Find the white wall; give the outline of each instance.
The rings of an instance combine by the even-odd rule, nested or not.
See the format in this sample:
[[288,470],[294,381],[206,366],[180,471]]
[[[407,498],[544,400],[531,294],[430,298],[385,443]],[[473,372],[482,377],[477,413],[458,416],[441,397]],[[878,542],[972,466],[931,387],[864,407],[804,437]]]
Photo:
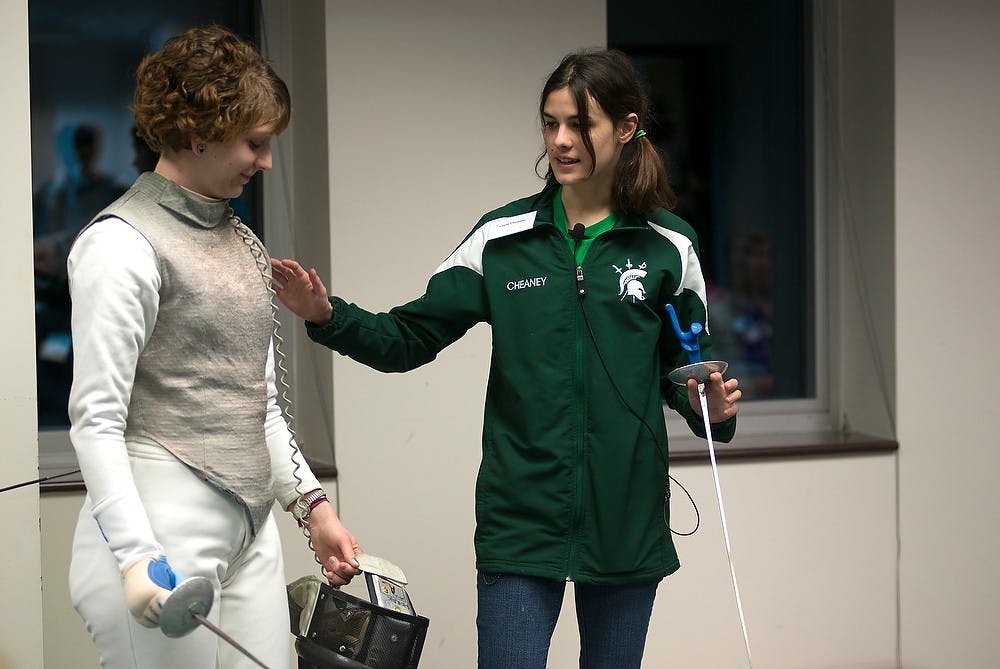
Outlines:
[[98,655],[80,618],[73,609],[69,597],[68,573],[73,534],[77,517],[83,501],[83,494],[71,492],[45,492],[41,499],[41,521],[42,550],[41,561],[43,628],[52,631],[45,634],[43,647],[39,659],[45,661],[40,665],[51,668],[76,667],[89,669],[98,667]]
[[994,345],[1000,320],[996,290],[998,272],[1000,185],[1000,88],[998,84],[1000,5],[986,0],[965,0],[947,5],[901,0],[896,3],[896,220],[898,369],[902,559],[903,662],[907,668],[997,666],[1000,649],[995,627],[1000,616],[1000,580],[995,576],[1000,542],[994,529],[1000,517],[995,478],[1000,462],[992,419],[996,414],[993,386],[1000,373]]
[[[36,392],[33,351],[34,343],[31,238],[30,140],[28,98],[27,2],[21,0],[0,3],[0,59],[4,64],[0,82],[7,103],[0,105],[0,142],[4,147],[4,158],[0,163],[0,198],[4,203],[4,260],[0,264],[0,290],[3,294],[5,329],[0,339],[7,357],[0,378],[0,423],[3,427],[3,465],[0,469],[0,487],[37,478]],[[27,486],[0,495],[0,533],[4,543],[0,557],[0,669],[33,669],[41,666],[42,608],[40,587],[39,498],[37,486]]]
[[829,164],[830,212],[838,224],[831,227],[837,250],[835,279],[830,282],[836,291],[833,302],[837,306],[835,322],[835,365],[841,386],[841,424],[855,431],[893,438],[895,431],[896,398],[895,394],[894,267],[893,77],[892,0],[869,0],[863,3],[829,3],[824,6],[837,42],[835,63],[828,63],[829,82],[837,90],[829,116],[829,131],[824,149]]

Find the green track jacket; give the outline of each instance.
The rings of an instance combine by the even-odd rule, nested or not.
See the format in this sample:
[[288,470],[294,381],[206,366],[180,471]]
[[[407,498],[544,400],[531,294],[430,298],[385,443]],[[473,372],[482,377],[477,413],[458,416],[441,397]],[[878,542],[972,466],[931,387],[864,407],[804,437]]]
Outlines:
[[[486,400],[481,463],[477,481],[475,546],[479,571],[514,573],[592,583],[620,583],[657,580],[680,567],[666,521],[667,441],[662,402],[677,410],[700,437],[705,428],[688,403],[686,390],[667,381],[667,372],[688,362],[671,327],[664,306],[672,302],[686,331],[692,322],[706,323],[705,283],[699,263],[696,236],[688,224],[664,210],[644,217],[621,216],[614,228],[593,240],[581,269],[576,266],[565,236],[553,224],[553,198],[558,189],[552,186],[486,214],[430,279],[423,297],[378,315],[332,296],[333,318],[324,326],[307,325],[310,338],[377,370],[402,372],[424,365],[479,321],[492,326],[493,348]],[[712,428],[717,441],[730,441],[735,430],[735,418]],[[700,341],[703,359],[711,359],[707,328]]]

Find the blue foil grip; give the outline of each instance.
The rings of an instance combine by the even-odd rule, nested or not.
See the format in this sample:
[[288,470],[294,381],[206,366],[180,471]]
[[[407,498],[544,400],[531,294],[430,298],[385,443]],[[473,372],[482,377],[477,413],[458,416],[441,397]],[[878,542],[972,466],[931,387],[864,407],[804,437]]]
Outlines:
[[699,323],[692,323],[690,331],[684,332],[681,327],[675,311],[671,303],[666,303],[665,308],[670,318],[671,324],[683,350],[687,352],[689,359],[689,363],[696,363],[701,362],[700,346],[698,342],[698,337],[703,331],[703,325]]
[[692,323],[688,332],[682,330],[675,311],[672,305],[668,303],[664,307],[669,315],[672,326],[682,348],[688,355],[689,363],[671,371],[668,375],[669,380],[678,385],[685,386],[688,379],[694,379],[699,383],[705,383],[713,372],[724,373],[728,367],[728,363],[716,360],[710,361],[702,361],[699,341],[699,337],[705,329],[702,323]]

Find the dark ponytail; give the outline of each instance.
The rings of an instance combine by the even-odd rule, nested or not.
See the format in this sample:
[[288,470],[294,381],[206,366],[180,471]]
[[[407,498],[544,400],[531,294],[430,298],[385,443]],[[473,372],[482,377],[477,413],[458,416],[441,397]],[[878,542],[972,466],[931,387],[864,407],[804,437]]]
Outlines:
[[[637,130],[646,128],[649,116],[649,101],[642,80],[629,58],[622,52],[615,50],[588,50],[567,55],[548,78],[541,94],[539,109],[541,115],[550,92],[567,87],[575,100],[584,145],[593,162],[595,154],[589,135],[590,119],[588,107],[588,94],[598,103],[616,126],[632,113],[638,116]],[[623,146],[615,174],[612,189],[612,204],[615,209],[628,214],[643,214],[663,208],[670,209],[676,204],[676,196],[668,181],[663,159],[648,137],[634,137]],[[549,183],[555,179],[550,166],[545,176]],[[546,157],[544,153],[539,159],[538,164]]]
[[624,147],[615,174],[612,192],[612,198],[615,208],[627,213],[647,213],[661,208],[670,209],[675,206],[677,198],[667,178],[664,162],[657,149],[646,136],[637,138],[633,137]]

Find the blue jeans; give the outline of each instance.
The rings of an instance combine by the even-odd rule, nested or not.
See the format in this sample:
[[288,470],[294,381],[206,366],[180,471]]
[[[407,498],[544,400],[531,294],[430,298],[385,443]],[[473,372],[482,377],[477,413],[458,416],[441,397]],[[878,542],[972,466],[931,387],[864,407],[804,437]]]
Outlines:
[[[549,646],[562,604],[565,582],[529,576],[480,572],[477,578],[478,602],[478,669],[543,669],[546,665]],[[581,640],[580,669],[639,669],[658,581],[633,584],[612,585],[574,584],[578,626]]]

